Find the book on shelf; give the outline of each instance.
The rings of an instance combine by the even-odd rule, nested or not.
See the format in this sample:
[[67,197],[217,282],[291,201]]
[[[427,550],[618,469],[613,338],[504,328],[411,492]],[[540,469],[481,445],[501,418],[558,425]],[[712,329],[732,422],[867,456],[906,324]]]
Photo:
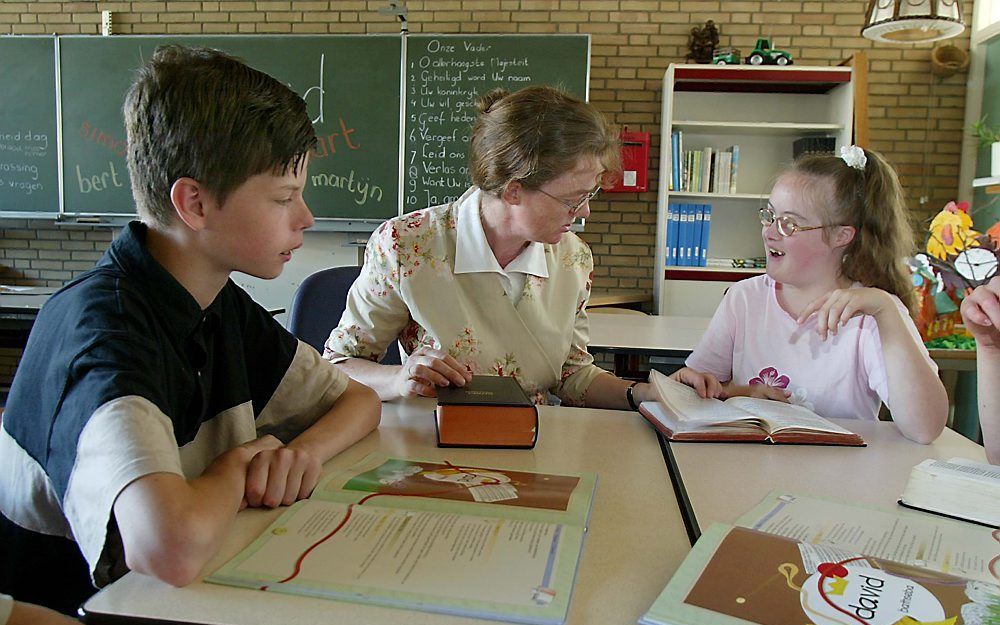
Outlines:
[[408,609],[524,623],[559,624],[565,621],[587,525],[597,479],[595,474],[560,475],[402,459],[371,455],[347,470],[334,473],[321,481],[310,498],[292,505],[250,545],[206,579],[209,583]]
[[711,191],[710,185],[713,156],[713,147],[705,147],[702,151],[702,155],[701,166],[699,170],[700,174],[700,178],[697,190],[703,193],[707,193]]
[[667,222],[666,247],[665,257],[667,266],[676,266],[678,263],[679,234],[680,217],[680,205],[675,203],[668,203]]
[[772,400],[743,397],[731,397],[724,401],[712,398],[701,398],[694,389],[653,369],[649,377],[659,401],[642,403],[639,410],[649,422],[670,441],[745,442],[862,446],[866,443],[862,437],[818,415],[805,407]]
[[730,160],[730,174],[728,186],[729,192],[731,194],[736,194],[737,177],[739,165],[739,145],[734,145],[727,149],[731,153]]
[[698,264],[700,266],[705,267],[707,263],[707,250],[709,242],[710,234],[712,211],[712,206],[708,204],[702,204],[701,209],[703,219],[700,245],[701,255]]
[[638,622],[644,625],[787,625],[805,623],[820,625],[924,625],[993,624],[1000,609],[1000,590],[994,585],[904,565],[864,553],[850,552],[741,527],[713,523],[699,539],[654,603]]
[[762,257],[741,258],[715,257],[706,257],[706,266],[710,267],[727,268],[755,268],[766,269],[766,258]]
[[710,233],[712,206],[706,204],[668,203],[665,260],[666,266],[705,266],[707,258],[707,247]]
[[538,428],[538,410],[513,376],[474,375],[466,385],[461,387],[450,386],[437,388],[436,428],[439,447],[529,448],[533,448],[537,440]]
[[678,159],[680,152],[678,143],[679,141],[679,131],[673,131],[671,134],[671,156],[670,160],[671,166],[671,174],[669,186],[669,190],[679,190],[679,164]]
[[961,458],[953,458],[948,461],[929,459],[918,464],[912,470],[899,502],[903,506],[985,525],[994,528],[1000,528],[1000,467]]

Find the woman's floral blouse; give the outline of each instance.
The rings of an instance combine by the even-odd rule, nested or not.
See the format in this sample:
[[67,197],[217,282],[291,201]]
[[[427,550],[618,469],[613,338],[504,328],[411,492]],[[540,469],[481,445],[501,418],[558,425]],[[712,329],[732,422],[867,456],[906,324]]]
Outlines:
[[383,223],[367,244],[364,267],[349,294],[345,313],[325,344],[324,357],[335,361],[345,356],[379,360],[393,340],[397,338],[407,355],[423,345],[446,351],[475,374],[514,376],[536,403],[546,403],[547,390],[560,397],[565,405],[582,405],[588,385],[602,373],[587,350],[589,331],[585,306],[590,294],[593,260],[589,248],[574,234],[566,233],[558,244],[544,246],[549,278],[528,275],[521,298],[516,307],[506,296],[498,274],[486,272],[454,274],[456,218],[460,210],[478,212],[480,191],[474,186],[455,202],[410,213]]

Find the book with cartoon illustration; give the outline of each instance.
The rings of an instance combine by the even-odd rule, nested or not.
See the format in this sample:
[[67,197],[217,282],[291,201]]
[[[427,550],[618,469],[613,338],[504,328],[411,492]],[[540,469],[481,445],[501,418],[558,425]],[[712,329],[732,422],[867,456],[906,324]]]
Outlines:
[[371,456],[350,468],[324,477],[310,498],[294,504],[248,547],[208,577],[205,581],[261,590],[524,623],[557,624],[565,622],[596,485],[596,474],[561,475]]
[[751,442],[864,446],[865,442],[862,437],[818,415],[805,407],[777,401],[745,397],[732,397],[724,401],[712,398],[702,398],[690,387],[653,369],[649,377],[659,400],[655,402],[643,402],[640,406],[640,413],[670,441]]
[[801,542],[827,546],[976,581],[1000,584],[1000,532],[989,528],[896,507],[889,509],[876,508],[822,498],[806,496],[773,490],[760,503],[736,520],[736,525],[781,536]]
[[907,625],[984,625],[995,622],[1000,611],[1000,587],[941,573],[741,527],[713,524],[700,538],[654,604],[638,621],[644,625]]

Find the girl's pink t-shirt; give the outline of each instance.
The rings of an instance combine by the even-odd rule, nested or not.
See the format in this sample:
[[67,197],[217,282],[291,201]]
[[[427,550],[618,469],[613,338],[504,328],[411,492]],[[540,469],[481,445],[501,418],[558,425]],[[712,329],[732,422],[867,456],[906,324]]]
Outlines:
[[[703,337],[685,363],[689,368],[712,374],[723,382],[734,380],[737,385],[767,384],[790,392],[789,402],[806,407],[827,418],[876,419],[881,402],[889,404],[887,377],[878,328],[874,318],[866,315],[853,318],[824,342],[817,333],[815,314],[800,326],[778,303],[773,279],[765,275],[739,281],[728,290]],[[910,322],[907,327],[929,366],[936,372],[937,368],[920,339],[914,323]],[[891,296],[908,320],[906,308],[898,298]]]

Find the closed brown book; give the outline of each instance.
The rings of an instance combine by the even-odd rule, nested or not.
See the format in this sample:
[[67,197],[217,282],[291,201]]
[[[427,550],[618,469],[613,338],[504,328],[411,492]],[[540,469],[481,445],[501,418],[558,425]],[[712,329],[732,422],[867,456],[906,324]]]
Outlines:
[[438,405],[436,411],[438,447],[533,448],[537,440],[538,426],[537,409],[514,378],[505,376],[473,376],[472,380],[463,387],[444,387],[438,389]]

